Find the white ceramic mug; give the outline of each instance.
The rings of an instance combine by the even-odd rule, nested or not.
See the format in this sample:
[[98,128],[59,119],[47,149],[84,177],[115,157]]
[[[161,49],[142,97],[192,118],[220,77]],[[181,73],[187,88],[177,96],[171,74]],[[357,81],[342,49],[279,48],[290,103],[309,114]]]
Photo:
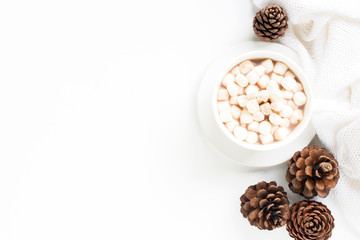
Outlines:
[[[215,147],[229,157],[242,165],[258,167],[264,167],[276,165],[287,161],[297,151],[308,145],[315,135],[315,132],[310,122],[313,109],[313,97],[310,84],[304,72],[302,71],[299,59],[296,53],[290,49],[282,45],[274,43],[256,42],[246,42],[230,49],[214,62],[208,69],[204,77],[200,88],[198,102],[198,110],[200,123],[204,131]],[[285,140],[265,145],[252,144],[239,140],[231,134],[220,120],[217,108],[217,92],[225,74],[236,65],[245,60],[250,59],[263,59],[270,58],[274,60],[284,62],[297,77],[302,84],[307,98],[307,102],[304,109],[304,118]]]

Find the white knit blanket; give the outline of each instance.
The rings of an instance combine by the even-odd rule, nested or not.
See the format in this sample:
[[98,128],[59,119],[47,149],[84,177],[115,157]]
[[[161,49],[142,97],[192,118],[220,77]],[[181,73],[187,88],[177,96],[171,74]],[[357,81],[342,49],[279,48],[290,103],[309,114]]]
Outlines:
[[280,42],[296,51],[301,57],[304,69],[312,82],[315,97],[322,100],[336,100],[336,104],[325,104],[322,111],[315,112],[312,121],[321,142],[334,154],[340,165],[340,179],[338,184],[333,190],[345,214],[354,225],[360,230],[360,13],[360,0],[252,0],[257,9],[273,4],[278,4],[286,10],[289,18],[289,28]]

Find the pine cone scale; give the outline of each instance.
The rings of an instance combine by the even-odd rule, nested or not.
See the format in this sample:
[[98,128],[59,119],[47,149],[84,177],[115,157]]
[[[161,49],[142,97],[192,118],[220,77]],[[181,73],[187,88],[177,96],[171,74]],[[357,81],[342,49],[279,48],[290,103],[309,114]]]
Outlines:
[[266,199],[262,199],[261,201],[260,199],[259,207],[262,208],[268,204],[270,202]]
[[262,23],[265,23],[269,21],[267,17],[268,13],[264,13],[266,14],[261,14],[261,19],[262,17],[263,21]]
[[249,216],[250,220],[255,220],[257,218],[259,211],[259,209],[256,209],[252,211]]
[[[276,198],[273,200],[274,204],[278,205],[281,204],[281,199],[280,198]],[[282,207],[281,205],[279,208]]]
[[257,193],[254,189],[248,189],[250,190],[246,192],[245,196],[247,199],[251,199],[256,196],[256,192]]
[[258,206],[260,199],[258,198],[254,198],[250,200],[250,207],[254,208],[258,207]]
[[325,189],[323,190],[317,190],[317,192],[318,196],[319,196],[323,198],[327,197],[329,193],[328,191],[330,190]]
[[[266,23],[263,24],[266,29],[271,29],[272,27],[270,24]],[[264,34],[267,34],[272,35],[270,32],[264,32]]]
[[260,23],[262,23],[260,24],[258,24],[256,21],[256,25],[257,24],[261,26],[261,25],[263,22],[263,20],[259,12],[256,14],[256,20]]
[[305,165],[308,166],[313,166],[315,164],[315,160],[314,156],[308,156],[305,160]]
[[294,175],[296,174],[297,168],[296,164],[291,164],[290,171],[291,174]]
[[291,183],[292,183],[293,186],[298,189],[301,188],[302,188],[303,185],[301,181],[299,181],[295,178],[294,178]]
[[307,179],[307,181],[305,183],[305,187],[310,190],[313,190],[316,183],[315,182],[313,179]]
[[309,148],[305,147],[301,152],[301,157],[305,159],[309,156],[310,150]]
[[323,181],[324,180],[320,180],[316,181],[316,182],[315,186],[317,190],[324,190],[325,189],[325,185]]
[[307,180],[307,177],[304,169],[300,169],[302,170],[297,171],[295,175],[297,180],[301,182],[305,180],[306,178]]
[[330,179],[324,178],[323,180],[325,185],[330,188],[334,188],[336,186],[337,182],[338,181],[332,181],[332,179]]
[[269,19],[270,24],[272,24],[277,23],[277,19],[274,19],[274,16],[270,16],[273,18],[271,19]]
[[258,197],[262,199],[267,196],[267,192],[268,193],[265,189],[262,189],[258,191],[256,195]]
[[312,177],[313,177],[313,168],[309,165],[308,164],[305,168],[305,172],[307,176]]
[[277,34],[282,35],[286,32],[285,31],[284,29],[280,29],[279,33],[278,31]]
[[323,173],[327,173],[331,171],[332,170],[332,166],[330,162],[328,162],[332,160],[326,157],[325,158],[322,156],[320,156],[320,161],[324,161],[319,164],[319,168],[322,172]]
[[[287,23],[284,19],[278,27],[281,28],[285,27],[287,24]],[[281,30],[284,31],[285,31],[285,29]]]

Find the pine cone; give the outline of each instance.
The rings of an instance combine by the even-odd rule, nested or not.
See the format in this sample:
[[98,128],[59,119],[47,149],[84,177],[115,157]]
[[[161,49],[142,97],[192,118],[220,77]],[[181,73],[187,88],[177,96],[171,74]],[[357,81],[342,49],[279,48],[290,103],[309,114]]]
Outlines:
[[256,35],[261,39],[268,42],[268,41],[275,40],[284,35],[285,31],[288,27],[287,23],[288,19],[285,11],[278,5],[273,5],[266,7],[257,12],[254,18],[253,23],[253,28]]
[[288,162],[288,167],[286,177],[286,179],[289,183],[289,187],[294,193],[298,193],[306,198],[312,198],[317,195],[324,198],[328,195],[331,188],[335,187],[340,177],[337,160],[335,160],[333,155],[322,148],[320,148],[316,145],[309,147],[311,148],[306,147],[301,151],[296,152]]
[[285,192],[283,187],[279,186],[273,181],[269,183],[262,181],[255,185],[249,186],[245,192],[240,198],[241,204],[241,212],[245,218],[247,218],[251,225],[255,226],[262,230],[266,229],[271,230],[284,225],[289,216],[289,202],[287,197],[287,193]]
[[296,203],[290,208],[290,217],[287,222],[287,226],[286,228],[290,236],[297,240],[326,240],[330,238],[332,234],[332,230],[334,227],[334,218],[331,214],[331,211],[327,207],[327,206],[319,202],[315,201],[304,200]]

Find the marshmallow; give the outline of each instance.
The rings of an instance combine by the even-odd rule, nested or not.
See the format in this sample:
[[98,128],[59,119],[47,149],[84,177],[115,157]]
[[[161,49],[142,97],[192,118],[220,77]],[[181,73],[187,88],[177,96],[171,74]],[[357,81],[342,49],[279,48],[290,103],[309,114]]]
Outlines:
[[247,60],[239,64],[240,71],[242,74],[246,74],[251,71],[254,67],[254,65],[251,61]]
[[257,133],[250,131],[247,133],[247,136],[245,140],[249,143],[253,144],[257,143],[258,139],[258,137]]
[[269,98],[271,101],[272,102],[284,101],[284,99],[282,97],[282,91],[278,89],[274,89],[276,90],[270,91],[270,95]]
[[273,136],[269,134],[265,135],[262,134],[258,137],[260,137],[260,140],[262,144],[268,144],[274,141],[274,140]]
[[276,101],[271,103],[271,108],[275,111],[279,112],[283,110],[286,105],[286,102],[285,101],[281,99],[281,100]]
[[222,110],[221,112],[220,110],[219,117],[220,115],[220,120],[223,122],[228,122],[232,120],[233,119],[232,117],[231,110]]
[[263,90],[259,91],[256,97],[256,98],[259,103],[266,102],[268,101],[270,95],[268,91],[266,90]]
[[290,123],[294,125],[298,124],[303,118],[303,111],[298,109],[296,110],[295,110],[290,118]]
[[240,116],[241,111],[240,108],[234,105],[232,105],[230,111],[231,109],[231,113],[233,118],[238,120]]
[[254,120],[256,121],[259,122],[263,121],[265,117],[264,114],[259,111],[257,112],[253,114],[252,113],[253,119]]
[[248,129],[249,131],[258,132],[259,127],[259,123],[257,122],[253,122],[248,125]]
[[278,73],[280,75],[284,75],[288,68],[287,65],[281,62],[277,62],[274,67],[273,72]]
[[269,120],[272,124],[278,126],[276,125],[280,125],[280,124],[282,120],[282,119],[278,114],[274,113],[272,113],[271,115],[270,113]]
[[260,109],[259,110],[259,105],[256,99],[253,99],[249,100],[246,104],[247,110],[248,108],[248,112],[253,113],[255,113],[259,111]]
[[276,81],[272,80],[271,79],[266,87],[266,90],[270,91],[268,92],[272,92],[274,91],[279,90],[279,85]]
[[230,96],[237,96],[239,92],[239,86],[237,84],[233,83],[229,83],[227,86],[227,89]]
[[225,125],[231,133],[232,132],[233,132],[234,129],[239,126],[239,122],[233,119],[233,120],[230,121],[225,123]]
[[248,102],[248,97],[245,95],[240,95],[239,97],[238,95],[237,101],[240,107],[245,107],[247,102]]
[[293,97],[293,92],[289,91],[282,91],[282,97],[286,99],[292,99]]
[[290,125],[290,120],[287,118],[283,118],[280,124],[280,126],[285,127],[289,127]]
[[296,82],[296,84],[293,90],[295,92],[302,91],[303,89],[303,87],[301,83],[300,82]]
[[246,87],[249,83],[248,79],[244,76],[244,75],[240,74],[235,77],[235,81],[238,85],[242,87]]
[[239,97],[235,96],[232,96],[234,97],[230,97],[230,99],[229,103],[233,105],[237,105],[238,103],[237,102],[237,98]]
[[266,73],[269,73],[273,70],[274,66],[273,61],[271,59],[267,59],[261,62],[262,67],[263,65],[266,69]]
[[236,137],[241,140],[245,140],[247,136],[247,129],[243,127],[239,126],[240,127],[236,127],[233,131],[233,132],[235,136]]
[[272,127],[270,123],[267,121],[262,121],[259,125],[259,132],[264,135],[269,135],[271,132]]
[[290,116],[293,114],[293,110],[291,106],[287,105],[286,104],[282,110],[281,109],[280,116],[286,118],[292,117]]
[[248,111],[244,110],[242,112],[241,110],[240,118],[240,122],[246,124],[251,123],[253,121],[253,117],[252,116]]
[[298,119],[301,120],[303,119],[303,110],[298,110],[300,109],[296,110],[295,110],[293,114],[296,116],[297,116]]
[[302,92],[296,92],[294,95],[293,100],[294,102],[297,106],[301,106],[305,104],[307,99],[304,93]]
[[229,73],[227,73],[223,79],[222,82],[222,83],[226,88],[230,83],[234,83],[235,79],[235,76]]
[[259,92],[259,88],[258,87],[253,85],[249,85],[245,90],[246,93],[249,99],[254,98],[255,98],[258,92]]
[[281,141],[279,140],[284,140],[288,135],[289,134],[289,130],[285,127],[279,127],[275,132],[275,136],[274,134],[275,139]]
[[263,113],[265,115],[270,115],[272,112],[270,103],[266,102],[267,103],[262,103],[264,104],[260,105],[260,109],[261,113]]
[[272,73],[271,76],[271,80],[276,81],[278,83],[280,83],[282,80],[283,78],[284,77],[275,73]]
[[230,110],[230,105],[229,101],[220,101],[222,102],[217,102],[218,111],[226,110]]
[[228,91],[224,88],[220,88],[218,91],[217,100],[221,101],[224,100],[229,100],[229,95]]
[[286,76],[281,82],[281,84],[286,90],[291,91],[295,88],[296,84],[296,80],[293,78],[289,76]]
[[293,125],[297,125],[299,122],[296,117],[291,116],[289,121],[291,121],[289,122]]
[[296,77],[292,71],[288,70],[289,71],[285,71],[287,72],[283,75],[288,76],[295,78]]
[[237,66],[235,66],[231,71],[232,74],[236,76],[237,75],[242,74],[240,72],[240,68]]
[[250,84],[256,84],[260,78],[256,71],[254,70],[256,69],[252,70],[246,75],[246,77],[248,80]]
[[255,67],[254,67],[253,71],[255,71],[259,77],[260,76],[261,76],[265,74],[266,70],[266,69],[263,65],[259,65]]
[[240,95],[244,94],[244,88],[243,87],[239,87],[238,94],[239,95]]
[[295,110],[299,107],[291,100],[290,99],[287,103],[287,105],[288,105],[294,109],[292,110]]
[[271,135],[274,135],[276,130],[280,127],[278,126],[272,125],[271,132],[270,130]]
[[264,88],[262,89],[266,88],[266,87],[270,81],[270,77],[268,75],[264,75],[259,79],[258,84],[260,87],[260,88]]

